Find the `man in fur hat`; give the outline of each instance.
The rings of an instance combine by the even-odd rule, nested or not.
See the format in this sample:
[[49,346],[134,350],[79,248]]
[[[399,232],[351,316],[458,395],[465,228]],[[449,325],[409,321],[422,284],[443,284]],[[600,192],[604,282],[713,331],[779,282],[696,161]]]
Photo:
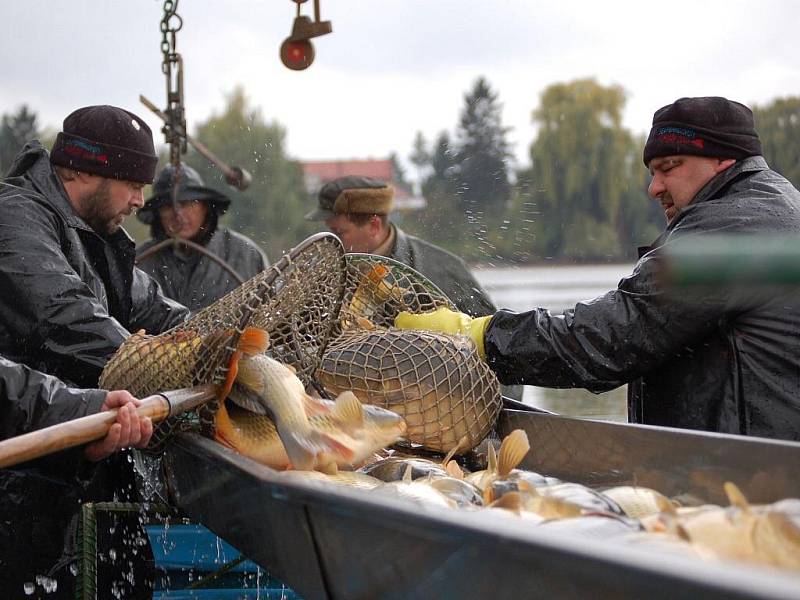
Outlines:
[[385,256],[407,265],[425,275],[445,293],[461,311],[474,316],[492,314],[495,310],[494,305],[461,258],[439,247],[404,232],[389,220],[388,216],[392,209],[394,193],[392,187],[381,181],[372,178],[356,176],[345,176],[324,184],[318,192],[318,207],[306,215],[307,220],[324,221],[330,231],[340,237],[347,252],[369,253]]
[[218,225],[219,217],[225,213],[231,201],[227,196],[206,186],[197,172],[190,167],[181,164],[174,201],[173,192],[176,184],[174,167],[170,165],[160,173],[154,185],[153,195],[136,214],[142,222],[151,226],[151,238],[137,249],[138,266],[159,282],[165,295],[196,311],[209,305],[239,285],[240,281],[224,265],[187,245],[168,245],[155,252],[149,252],[152,247],[172,237],[193,242],[225,262],[244,281],[269,267],[269,262],[263,251],[247,237]]

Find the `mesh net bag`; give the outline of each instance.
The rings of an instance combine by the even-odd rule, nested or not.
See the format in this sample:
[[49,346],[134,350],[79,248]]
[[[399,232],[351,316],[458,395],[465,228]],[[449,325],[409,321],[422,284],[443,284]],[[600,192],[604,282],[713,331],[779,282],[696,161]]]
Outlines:
[[362,254],[347,254],[347,278],[340,316],[334,328],[335,337],[324,354],[317,377],[327,391],[334,395],[351,389],[362,402],[387,408],[401,414],[408,424],[408,441],[438,452],[448,452],[464,438],[467,444],[460,446],[459,453],[472,449],[491,431],[502,407],[499,384],[494,374],[479,357],[475,348],[467,338],[430,332],[391,329],[398,312],[423,313],[442,307],[456,309],[452,302],[432,283],[412,268],[387,258]]
[[466,438],[458,452],[464,452],[473,448],[491,431],[502,407],[499,385],[495,375],[479,357],[469,338],[415,330],[377,329],[372,330],[350,329],[338,337],[325,352],[317,376],[327,391],[337,394],[351,389],[361,401],[391,410],[403,416],[408,426],[407,437],[409,441],[438,452],[447,452],[458,445],[461,439]]
[[[341,242],[332,234],[317,234],[307,239],[271,267],[246,282],[213,304],[197,313],[183,324],[159,335],[134,334],[121,346],[105,367],[99,385],[104,389],[128,389],[134,396],[142,397],[162,391],[209,383],[220,384],[225,381],[231,358],[241,335],[247,326],[265,329],[270,335],[269,353],[277,360],[292,365],[305,385],[310,385],[339,313],[346,280],[346,265]],[[154,433],[151,449],[158,449],[176,427],[191,420],[188,414],[163,421]],[[218,401],[212,401],[202,406],[197,413],[202,431],[207,435],[212,432]]]

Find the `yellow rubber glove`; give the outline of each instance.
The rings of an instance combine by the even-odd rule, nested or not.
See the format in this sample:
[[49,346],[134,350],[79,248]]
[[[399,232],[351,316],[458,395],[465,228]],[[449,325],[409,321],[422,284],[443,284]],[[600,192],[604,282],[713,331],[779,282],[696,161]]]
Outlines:
[[399,313],[395,320],[395,327],[402,329],[416,329],[434,331],[450,334],[459,334],[469,336],[475,344],[481,359],[485,360],[485,353],[484,338],[485,332],[492,315],[477,318],[473,318],[463,313],[452,311],[442,306],[431,313],[413,314],[404,311]]

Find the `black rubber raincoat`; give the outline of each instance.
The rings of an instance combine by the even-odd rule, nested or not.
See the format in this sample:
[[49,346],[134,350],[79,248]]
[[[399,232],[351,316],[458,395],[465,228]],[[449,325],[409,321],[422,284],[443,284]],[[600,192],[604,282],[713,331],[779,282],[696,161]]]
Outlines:
[[[132,330],[144,329],[156,334],[182,322],[188,314],[188,309],[162,296],[157,284],[134,265],[134,243],[123,230],[106,237],[98,235],[75,213],[42,145],[34,141],[22,149],[0,191],[0,355],[87,388],[95,387],[103,366]],[[74,581],[75,527],[81,501],[136,500],[128,453],[119,453],[99,463],[86,463],[77,449],[0,471],[0,546],[3,550],[0,587],[11,597],[72,597],[70,589]],[[124,597],[136,597],[134,589],[149,597],[142,584],[149,549],[135,520],[112,529],[125,540],[114,543],[116,570],[112,575]],[[49,576],[57,584],[56,593],[45,593],[45,587],[53,588],[49,578],[30,596],[21,593],[21,582],[35,583],[36,576]],[[84,405],[67,407],[64,401],[47,418],[68,418],[70,411],[80,412]],[[4,415],[3,432],[13,429],[22,409],[18,407]],[[133,586],[124,579],[129,563],[134,563]],[[61,389],[56,395],[72,394]]]
[[37,141],[29,143],[17,158],[6,180],[0,187],[0,355],[84,387],[95,386],[105,363],[132,331],[144,329],[149,333],[159,333],[183,321],[189,312],[184,307],[162,295],[154,281],[134,265],[135,245],[123,229],[108,237],[97,234],[73,211],[62,185],[50,164],[47,151]]
[[445,250],[409,234],[395,226],[396,238],[390,257],[391,258],[409,266],[426,276],[450,298],[460,311],[473,316],[485,316],[493,313],[496,309],[486,293],[472,274],[464,261],[459,257]]
[[[161,286],[163,293],[194,311],[204,308],[234,289],[240,284],[228,271],[215,261],[197,252],[166,247],[147,257],[140,263],[139,267],[154,278]],[[245,281],[267,268],[269,264],[265,254],[255,243],[245,236],[224,228],[217,228],[204,248],[226,261]],[[165,237],[148,240],[137,249],[137,254],[141,255]]]
[[800,292],[786,292],[766,296],[758,291],[734,297],[723,290],[710,291],[698,298],[666,292],[658,281],[661,248],[686,238],[720,233],[740,235],[800,234],[800,194],[785,178],[770,170],[762,157],[753,157],[740,161],[711,180],[676,217],[618,288],[597,299],[581,303],[561,316],[542,309],[516,314],[502,310],[491,319],[485,338],[487,360],[502,382],[564,388],[583,387],[599,393],[629,382],[629,419],[638,423],[795,440],[800,439]]

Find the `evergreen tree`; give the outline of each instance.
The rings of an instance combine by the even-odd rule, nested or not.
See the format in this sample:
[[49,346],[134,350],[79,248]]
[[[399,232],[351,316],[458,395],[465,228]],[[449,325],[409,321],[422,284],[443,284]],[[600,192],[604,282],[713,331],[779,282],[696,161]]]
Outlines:
[[225,218],[231,227],[251,237],[265,249],[270,260],[276,260],[308,235],[319,229],[318,225],[304,221],[304,215],[313,204],[304,183],[300,166],[288,157],[285,150],[286,131],[278,122],[265,122],[260,110],[250,109],[243,89],[237,88],[227,98],[226,107],[220,115],[215,114],[196,127],[195,137],[229,164],[241,166],[252,174],[252,184],[245,192],[239,192],[227,185],[221,173],[204,158],[194,153],[187,156],[186,162],[199,171],[208,185],[217,189],[232,198],[231,208]]
[[14,114],[3,114],[0,120],[0,177],[6,174],[10,168],[15,157],[28,141],[38,137],[37,116],[34,112],[30,111],[27,105],[22,105]]
[[510,197],[510,186],[508,177],[507,162],[511,155],[506,135],[510,129],[502,126],[501,106],[498,102],[498,95],[492,91],[485,78],[480,77],[476,81],[471,90],[466,94],[457,132],[458,146],[456,160],[458,183],[458,192],[465,210],[473,210],[484,213],[505,207]]
[[794,186],[800,188],[800,97],[795,96],[777,99],[762,107],[753,106],[756,128],[762,143],[763,154],[771,168],[777,171],[792,182]]
[[405,170],[402,165],[396,152],[392,152],[389,157],[392,167],[395,182],[410,190],[411,189],[411,185],[407,179]]
[[427,148],[427,142],[421,130],[417,132],[415,136],[411,155],[409,157],[409,162],[416,167],[417,173],[418,190],[421,194],[421,188],[430,165],[432,157]]

